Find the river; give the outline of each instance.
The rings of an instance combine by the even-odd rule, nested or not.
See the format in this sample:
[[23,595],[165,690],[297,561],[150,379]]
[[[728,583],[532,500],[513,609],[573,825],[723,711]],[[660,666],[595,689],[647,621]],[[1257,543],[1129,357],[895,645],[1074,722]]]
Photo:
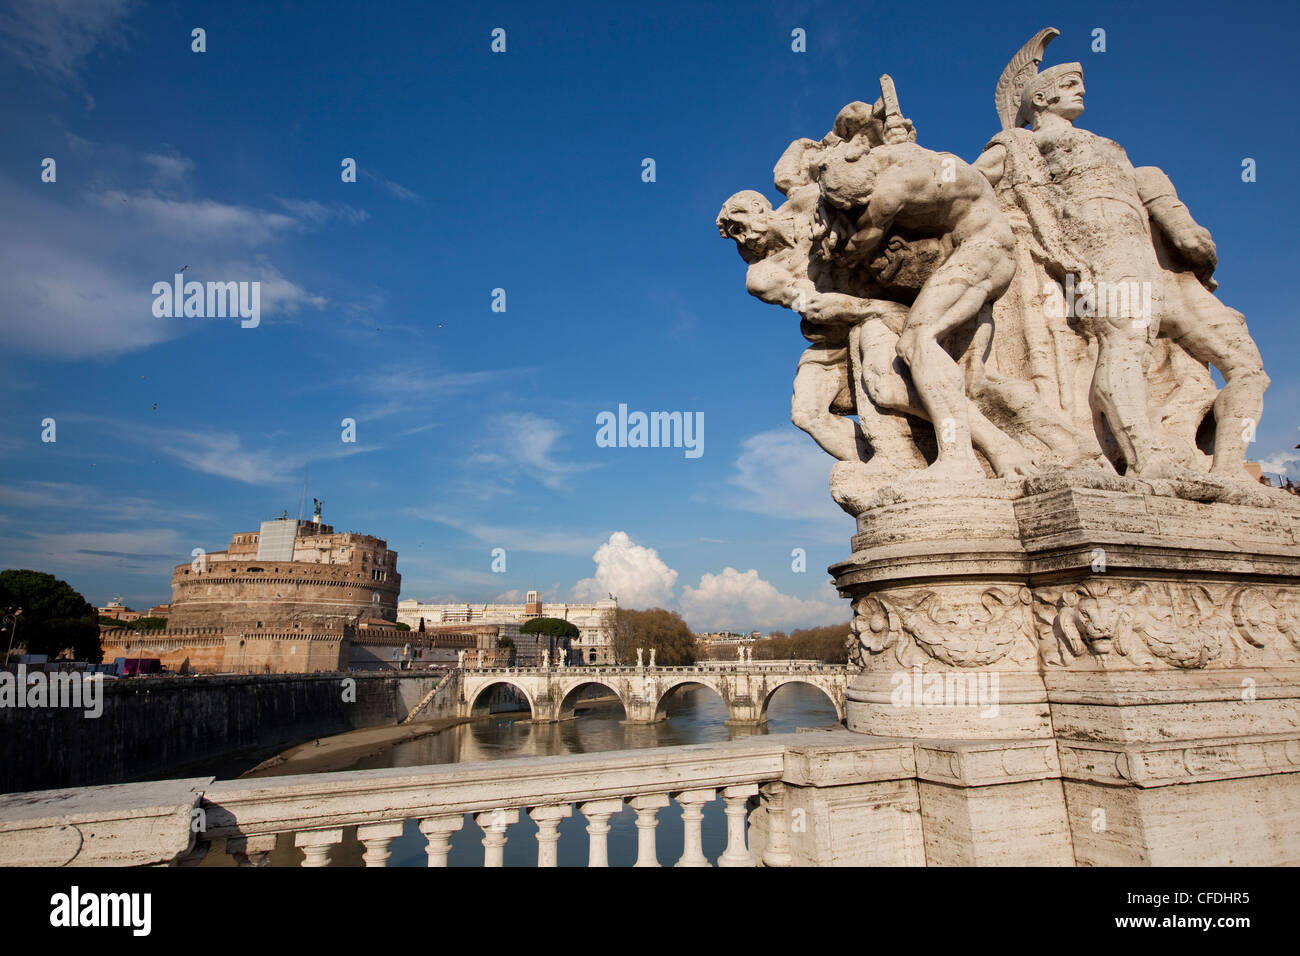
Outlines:
[[[726,741],[736,734],[724,724],[727,709],[719,696],[704,687],[679,690],[666,705],[669,719],[652,725],[623,725],[623,710],[617,702],[596,705],[569,721],[537,725],[521,715],[503,715],[454,726],[439,733],[396,744],[380,753],[364,757],[345,769],[355,770],[480,761],[517,757],[548,756]],[[769,703],[769,721],[761,733],[788,733],[802,727],[821,727],[836,723],[834,707],[820,690],[797,683],[780,688]],[[610,866],[630,866],[636,858],[635,812],[628,806],[610,819],[608,849]],[[575,808],[573,816],[561,822],[558,861],[561,866],[586,866],[588,846],[585,820]],[[536,827],[522,811],[519,822],[508,829],[504,860],[506,866],[536,866]],[[660,864],[674,864],[682,848],[681,808],[672,803],[659,812],[658,843]],[[392,845],[388,866],[427,866],[426,840],[412,819]],[[482,831],[467,814],[466,825],[452,837],[449,866],[481,866],[483,857]],[[715,861],[725,847],[726,823],[720,798],[705,806],[702,831],[705,856]],[[351,828],[333,850],[330,866],[360,866],[362,850]],[[290,844],[286,834],[271,854],[270,865],[298,865],[303,855]],[[204,865],[230,865],[234,862],[223,853],[210,853]]]

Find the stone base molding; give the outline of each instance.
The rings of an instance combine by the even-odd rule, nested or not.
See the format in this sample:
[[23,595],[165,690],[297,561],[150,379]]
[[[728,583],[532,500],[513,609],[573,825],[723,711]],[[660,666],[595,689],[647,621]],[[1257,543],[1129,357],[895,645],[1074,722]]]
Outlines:
[[[1106,864],[1300,863],[1300,510],[1294,497],[1225,483],[1150,482],[1057,475],[963,487],[883,490],[860,513],[852,557],[831,569],[841,594],[854,602],[850,654],[856,669],[846,690],[846,726],[886,749],[910,742],[915,753],[915,791],[890,806],[916,801],[927,864],[1053,863]],[[805,804],[826,819],[831,804],[787,783],[780,798],[785,811]],[[915,833],[901,825],[892,836],[894,850],[915,846]],[[812,852],[808,836],[791,834],[790,856]],[[842,848],[813,854],[825,863],[845,856]],[[879,862],[884,841],[863,852]],[[876,822],[890,815],[858,811]]]

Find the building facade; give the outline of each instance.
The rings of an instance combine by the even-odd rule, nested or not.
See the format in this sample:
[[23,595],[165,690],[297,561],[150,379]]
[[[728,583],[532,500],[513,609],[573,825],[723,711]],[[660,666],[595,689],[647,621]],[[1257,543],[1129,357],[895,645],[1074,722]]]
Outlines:
[[527,664],[522,657],[537,657],[536,643],[518,634],[518,628],[529,621],[541,617],[555,618],[571,622],[579,631],[579,636],[572,641],[568,664],[613,664],[612,642],[618,607],[615,600],[601,600],[593,604],[543,603],[539,591],[527,591],[525,603],[519,604],[428,603],[407,599],[397,605],[397,621],[406,624],[415,632],[435,626],[451,624],[502,625],[501,637],[510,637],[516,646],[518,663]]
[[142,615],[138,612],[124,605],[120,599],[114,599],[105,606],[97,609],[99,616],[111,618],[124,622],[130,622],[139,619]]

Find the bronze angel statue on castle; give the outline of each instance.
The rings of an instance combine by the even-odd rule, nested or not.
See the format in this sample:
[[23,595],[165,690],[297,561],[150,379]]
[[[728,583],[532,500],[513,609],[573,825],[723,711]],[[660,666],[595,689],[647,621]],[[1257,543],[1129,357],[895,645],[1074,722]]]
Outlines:
[[[1215,296],[1216,245],[1179,199],[1168,177],[1155,166],[1134,167],[1121,145],[1074,125],[1084,110],[1083,68],[1076,62],[1039,70],[1047,45],[1059,32],[1043,29],[1012,58],[995,87],[995,103],[1001,126],[974,163],[918,145],[914,124],[902,115],[891,78],[882,75],[876,103],[850,102],[821,140],[795,139],[777,163],[773,181],[786,200],[775,209],[761,193],[742,190],[724,203],[716,224],[749,265],[745,286],[756,298],[797,311],[808,346],[797,363],[791,419],[833,457],[831,492],[842,508],[857,515],[893,483],[928,482],[974,488],[1065,472],[1078,482],[1114,487],[1139,482],[1162,493],[1205,500],[1239,500],[1267,494],[1243,469],[1269,380],[1242,316]],[[1217,368],[1225,384],[1217,389],[1209,368]]]

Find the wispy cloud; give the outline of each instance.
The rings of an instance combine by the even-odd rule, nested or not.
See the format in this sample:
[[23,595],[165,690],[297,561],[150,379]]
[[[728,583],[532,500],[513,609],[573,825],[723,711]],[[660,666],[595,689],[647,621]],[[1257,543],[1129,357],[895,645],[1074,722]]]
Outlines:
[[301,225],[301,221],[293,216],[247,206],[234,205],[208,200],[191,201],[170,199],[146,192],[131,194],[115,189],[90,194],[92,202],[104,210],[118,215],[136,218],[156,231],[202,235],[211,240],[226,241],[237,240],[248,243],[264,242]]
[[368,169],[364,166],[359,166],[359,171],[362,176],[374,182],[400,200],[413,203],[423,203],[423,197],[402,185]]
[[261,447],[252,447],[237,433],[229,431],[204,431],[157,426],[92,416],[64,415],[65,420],[95,423],[112,442],[142,447],[174,459],[192,470],[262,487],[279,485],[296,480],[307,462],[342,458],[373,451],[381,447],[376,443],[359,444],[343,443],[288,446],[279,441],[269,441]]
[[349,385],[369,396],[372,401],[362,409],[362,417],[371,420],[406,414],[428,412],[442,399],[481,391],[518,375],[527,369],[487,369],[471,371],[448,371],[426,362],[397,362],[381,375],[366,374],[355,377]]
[[334,221],[341,221],[351,224],[363,222],[370,218],[368,212],[343,204],[326,204],[311,200],[303,200],[275,197],[276,202],[298,220],[319,225]]
[[[91,53],[102,44],[125,46],[124,20],[134,5],[128,0],[9,0],[4,9],[0,9],[0,45],[19,63],[43,77],[49,78],[83,93],[80,74]],[[87,95],[87,104],[93,106],[93,100]]]
[[808,437],[792,428],[757,433],[743,442],[728,483],[740,493],[726,500],[731,506],[769,517],[803,523],[814,540],[844,543],[853,532],[853,522],[833,502],[829,493],[829,473],[834,462]]
[[188,522],[205,521],[209,516],[201,512],[171,508],[157,499],[114,494],[100,487],[73,483],[45,481],[23,481],[0,486],[0,507],[28,513],[47,511],[64,516],[75,515],[91,516],[96,520],[119,522],[150,521]]
[[166,574],[190,552],[188,542],[173,528],[151,527],[127,531],[101,531],[39,532],[24,536],[0,537],[0,561],[7,567],[29,567],[46,570],[56,574],[101,569],[144,571],[159,575]]
[[[286,276],[265,252],[249,256],[248,247],[312,229],[331,218],[354,222],[362,213],[349,207],[333,207],[305,200],[282,200],[280,211],[207,199],[178,198],[159,189],[182,188],[194,165],[186,157],[162,152],[138,153],[118,146],[97,144],[69,134],[69,145],[82,160],[127,177],[152,176],[157,186],[128,192],[110,185],[73,192],[0,176],[0,208],[5,209],[7,229],[0,231],[0,286],[7,292],[0,306],[10,350],[73,359],[114,356],[181,336],[193,323],[158,320],[152,313],[152,283],[167,280],[186,264],[188,280],[260,281],[262,317],[268,318],[326,305],[326,298]],[[185,262],[175,261],[176,235],[189,235]]]
[[[471,464],[482,463],[493,467],[508,484],[513,484],[516,475],[523,474],[533,478],[551,490],[565,490],[572,475],[594,468],[598,465],[560,462],[555,456],[557,445],[564,432],[558,422],[530,413],[516,414],[490,419],[482,445],[492,449],[480,452],[469,459]],[[509,449],[509,454],[504,454],[496,449]]]
[[458,517],[438,508],[408,508],[403,512],[410,516],[444,525],[469,535],[489,548],[500,547],[510,551],[559,555],[589,555],[607,534],[599,531],[579,531],[513,524],[505,525]]
[[193,161],[177,154],[148,153],[142,157],[144,162],[155,170],[154,180],[157,185],[179,184],[187,180],[192,173],[194,168]]

